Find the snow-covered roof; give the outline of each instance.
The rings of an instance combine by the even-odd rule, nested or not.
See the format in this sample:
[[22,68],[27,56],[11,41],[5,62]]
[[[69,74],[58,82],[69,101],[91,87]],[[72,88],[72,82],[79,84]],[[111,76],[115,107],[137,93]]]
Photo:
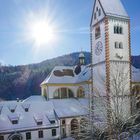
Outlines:
[[82,99],[84,100],[80,99],[76,100],[77,99],[64,99],[58,100],[60,99],[54,99],[56,100],[52,100],[56,113],[60,119],[61,118],[65,117],[80,116],[87,115],[88,113],[88,108],[87,110],[88,104],[88,99]]
[[47,100],[42,96],[38,95],[33,95],[35,96],[31,96],[23,101],[24,102],[33,102],[42,101],[42,102]]
[[[30,102],[30,106],[28,112],[26,112],[22,106],[26,101],[25,102],[21,102],[5,101],[6,102],[1,102],[0,105],[3,105],[3,107],[1,111],[0,118],[0,131],[3,132],[10,132],[16,130],[20,130],[40,128],[46,127],[48,128],[52,127],[52,125],[57,127],[59,123],[51,124],[47,116],[47,114],[52,114],[50,115],[55,116],[54,118],[57,120],[55,114],[52,111],[54,107],[52,106],[54,105],[49,102],[36,101]],[[10,112],[10,110],[8,108],[9,104],[10,105],[13,104],[17,106],[14,113]],[[12,122],[10,122],[14,119],[18,119],[18,123],[16,124],[12,124]],[[39,120],[43,120],[41,125],[38,126],[37,121]]]
[[[52,71],[50,74],[41,84],[52,83],[73,83],[75,78],[75,75],[73,71],[74,69],[74,67],[64,66],[56,66]],[[65,74],[66,69],[67,70],[70,71],[68,74]]]
[[77,76],[76,83],[84,82],[85,81],[89,81],[91,78],[91,68],[89,64],[88,66],[84,67],[80,74]]
[[75,71],[76,65],[75,67],[73,66],[74,67],[66,66],[56,66],[49,75],[41,84],[41,85],[46,84],[72,84],[79,83],[84,81],[88,81],[90,78],[90,72],[89,68],[90,70],[89,66],[81,66],[81,71],[77,76],[74,71]]
[[99,0],[103,8],[106,15],[118,16],[119,17],[124,17],[128,18],[128,15],[125,9],[122,4],[121,0]]
[[[88,113],[84,106],[88,106],[88,103],[86,99],[81,100],[73,99],[62,99],[60,100],[54,99],[48,101],[30,100],[30,103],[26,100],[22,102],[12,101],[8,101],[0,102],[0,106],[2,106],[2,109],[0,115],[0,132],[7,132],[25,130],[31,129],[42,128],[58,127],[58,117],[63,117],[61,118],[70,117],[84,115]],[[8,109],[9,105],[16,105],[15,113],[14,111],[13,113]],[[30,104],[29,109],[26,113],[25,109],[22,106],[26,104]],[[12,124],[12,120],[13,122],[14,120],[18,121],[17,124]],[[55,123],[51,123],[51,119],[55,121]],[[33,96],[28,99],[34,99]],[[38,125],[38,122],[42,122],[41,124],[39,123]],[[39,99],[39,96],[35,97],[37,98],[38,97]]]
[[132,70],[132,82],[140,82],[140,69],[138,69],[132,66],[131,68]]
[[[70,83],[72,84],[79,83],[83,82],[88,81],[91,79],[91,69],[90,65],[86,65],[88,66],[81,66],[81,71],[77,76],[74,71],[76,66],[75,67],[63,66],[59,66],[58,68],[58,66],[53,69],[51,73],[41,84],[47,84],[51,83],[56,84],[62,84],[60,83],[65,84]],[[140,82],[140,69],[136,69],[136,68],[132,66],[132,82]],[[65,76],[58,76],[54,75],[54,71],[58,71],[56,70],[60,71],[67,70],[72,70],[73,72],[73,76],[63,75]],[[46,98],[42,99],[45,100],[45,99]],[[42,98],[44,97],[39,97]],[[30,101],[29,98],[28,100]]]

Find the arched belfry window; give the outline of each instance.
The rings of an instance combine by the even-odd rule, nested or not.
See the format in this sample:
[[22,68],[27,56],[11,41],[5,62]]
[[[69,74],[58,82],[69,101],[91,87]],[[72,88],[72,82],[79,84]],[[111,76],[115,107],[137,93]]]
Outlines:
[[123,28],[121,26],[117,25],[117,27],[115,24],[114,29],[114,34],[123,34]]
[[114,33],[117,33],[117,26],[114,26]]
[[124,28],[120,27],[120,34],[123,34],[123,29]]
[[85,93],[83,88],[81,87],[79,87],[77,91],[77,98],[84,98],[85,97]]
[[71,89],[63,87],[64,88],[60,88],[56,90],[53,94],[53,98],[58,99],[70,98],[74,98],[74,94]]
[[119,30],[120,30],[119,26],[117,26],[117,34],[119,34]]
[[115,42],[115,49],[123,49],[123,43],[121,42]]

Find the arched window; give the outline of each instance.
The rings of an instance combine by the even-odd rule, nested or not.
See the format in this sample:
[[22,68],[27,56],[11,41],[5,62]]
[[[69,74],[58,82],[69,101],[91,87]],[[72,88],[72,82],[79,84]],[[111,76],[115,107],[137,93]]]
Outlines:
[[124,28],[120,27],[120,32],[119,30],[120,34],[123,34],[123,29]]
[[60,99],[60,90],[59,89],[57,90],[53,93],[53,98],[58,99]]
[[60,99],[69,98],[73,98],[74,96],[73,92],[68,88],[61,88],[57,89],[53,94],[53,97],[56,99]]
[[101,35],[100,25],[99,27],[98,25],[95,29],[95,38],[98,39]]
[[79,128],[78,124],[78,120],[76,119],[72,119],[71,122],[71,134],[75,134],[78,133],[78,126]]
[[118,46],[118,42],[115,42],[115,47],[117,50]]
[[101,9],[99,9],[98,14],[98,16],[101,16]]
[[118,25],[117,28],[117,34],[119,34],[119,30],[120,30]]
[[47,97],[47,93],[45,87],[43,90],[43,94],[42,95],[46,97]]
[[121,41],[119,44],[119,49],[123,49],[123,43]]
[[96,13],[94,13],[94,19],[96,19]]
[[22,140],[23,139],[21,134],[17,133],[13,133],[15,134],[11,134],[8,138],[8,140]]
[[114,32],[116,35],[117,31],[117,26],[114,26]]
[[79,87],[77,91],[77,97],[80,98],[84,98],[85,97],[85,93],[83,88],[81,87]]

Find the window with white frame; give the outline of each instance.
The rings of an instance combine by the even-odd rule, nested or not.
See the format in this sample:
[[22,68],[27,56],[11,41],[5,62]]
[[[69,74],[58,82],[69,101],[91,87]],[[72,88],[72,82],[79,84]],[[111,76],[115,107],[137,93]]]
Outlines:
[[52,136],[56,136],[56,129],[52,129]]

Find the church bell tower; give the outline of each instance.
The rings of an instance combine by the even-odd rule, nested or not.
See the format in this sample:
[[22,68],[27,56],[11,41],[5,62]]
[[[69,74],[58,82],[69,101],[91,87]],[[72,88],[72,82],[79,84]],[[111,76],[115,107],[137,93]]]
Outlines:
[[[107,116],[112,118],[113,114],[120,116],[125,119],[129,117],[131,113],[130,91],[131,87],[131,76],[130,55],[131,57],[130,50],[130,21],[129,17],[124,8],[120,0],[95,0],[90,27],[91,35],[91,43],[92,65],[92,69],[93,91],[92,89],[93,99],[94,119],[100,122],[106,121]],[[108,110],[109,107],[112,110]]]

